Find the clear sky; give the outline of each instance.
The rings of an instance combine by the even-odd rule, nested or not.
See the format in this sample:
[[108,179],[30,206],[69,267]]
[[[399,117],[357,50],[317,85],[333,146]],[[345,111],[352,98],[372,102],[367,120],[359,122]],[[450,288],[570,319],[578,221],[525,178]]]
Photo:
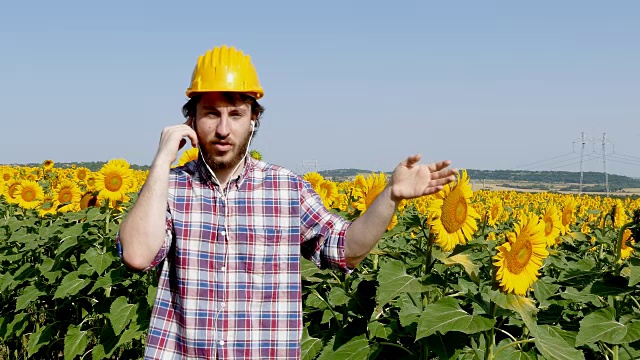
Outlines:
[[253,146],[263,153],[264,159],[302,173],[302,161],[318,161],[317,169],[356,168],[386,172],[411,153],[422,153],[426,162],[450,158],[457,168],[579,171],[580,133],[597,141],[585,145],[584,171],[602,171],[602,133],[606,133],[607,170],[611,173],[640,177],[640,1],[547,1],[525,2],[491,1],[183,1],[35,1],[5,1],[0,4],[0,112],[1,126],[0,163],[97,161],[120,157],[136,164],[149,164],[154,157],[162,127],[184,122],[180,110],[197,56],[216,45],[236,46],[251,56],[265,91],[266,112]]

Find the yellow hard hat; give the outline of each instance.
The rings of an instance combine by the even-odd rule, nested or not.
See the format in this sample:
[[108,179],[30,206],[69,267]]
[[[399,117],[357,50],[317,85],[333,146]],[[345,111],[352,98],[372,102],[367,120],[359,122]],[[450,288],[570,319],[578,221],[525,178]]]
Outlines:
[[199,56],[198,61],[193,71],[190,85],[186,92],[187,97],[191,98],[194,94],[203,92],[222,91],[239,92],[248,93],[259,99],[263,97],[264,91],[260,85],[256,69],[252,63],[249,55],[245,55],[241,50],[224,45],[209,50],[203,55]]

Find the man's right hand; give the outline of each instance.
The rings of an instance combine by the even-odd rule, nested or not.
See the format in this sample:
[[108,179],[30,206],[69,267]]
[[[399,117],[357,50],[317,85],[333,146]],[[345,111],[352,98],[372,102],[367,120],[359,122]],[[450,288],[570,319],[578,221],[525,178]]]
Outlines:
[[161,135],[159,146],[154,162],[160,162],[166,164],[172,164],[176,161],[178,152],[186,143],[185,137],[189,138],[194,149],[198,143],[197,135],[192,126],[192,120],[190,117],[185,123],[164,128]]

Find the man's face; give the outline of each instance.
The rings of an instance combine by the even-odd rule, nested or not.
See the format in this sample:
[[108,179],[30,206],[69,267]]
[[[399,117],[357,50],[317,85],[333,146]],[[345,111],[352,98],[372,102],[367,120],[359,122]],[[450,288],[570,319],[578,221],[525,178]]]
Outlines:
[[208,165],[214,170],[231,170],[241,161],[247,150],[251,129],[251,108],[249,104],[243,102],[238,99],[235,103],[226,99],[219,93],[204,93],[197,106],[196,119],[196,130],[203,155]]

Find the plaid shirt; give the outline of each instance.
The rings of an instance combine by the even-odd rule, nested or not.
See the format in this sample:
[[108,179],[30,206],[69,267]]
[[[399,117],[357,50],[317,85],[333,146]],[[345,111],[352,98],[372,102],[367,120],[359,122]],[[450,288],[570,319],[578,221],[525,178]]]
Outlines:
[[[320,268],[331,268],[350,273],[344,257],[344,237],[350,223],[327,210],[308,182],[284,168],[250,159],[239,177],[230,181],[225,195],[199,160],[170,170],[166,234],[164,244],[147,270],[162,263],[157,295],[147,336],[145,359],[299,359],[302,327],[300,255],[311,260]],[[122,257],[118,233],[116,240]]]

